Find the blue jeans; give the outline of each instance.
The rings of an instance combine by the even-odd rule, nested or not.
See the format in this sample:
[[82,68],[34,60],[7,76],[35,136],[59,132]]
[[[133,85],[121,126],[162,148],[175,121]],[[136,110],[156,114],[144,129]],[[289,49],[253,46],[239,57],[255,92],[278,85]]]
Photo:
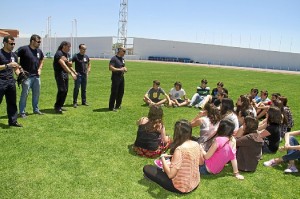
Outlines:
[[211,173],[209,173],[206,167],[206,166],[205,162],[203,165],[199,166],[199,170],[200,174],[205,175],[211,175]]
[[197,93],[195,93],[192,98],[190,102],[190,105],[195,105],[201,103],[201,101],[204,101],[202,100],[206,97],[205,96],[201,96]]
[[76,102],[77,104],[77,100],[79,92],[79,88],[81,87],[81,95],[82,103],[86,103],[86,95],[87,79],[87,75],[85,74],[78,74],[77,78],[74,82],[73,100],[74,105]]
[[[285,161],[294,160],[299,159],[300,161],[300,150],[288,150],[287,153],[287,155],[285,155],[281,158]],[[299,145],[299,143],[296,138],[291,136],[289,142],[290,146],[295,146]]]
[[40,78],[37,76],[32,76],[34,77],[30,77],[22,83],[22,90],[20,98],[19,107],[20,114],[25,114],[26,105],[27,99],[30,89],[32,89],[32,102],[33,112],[35,112],[39,111],[38,105],[40,93],[40,89],[41,83]]

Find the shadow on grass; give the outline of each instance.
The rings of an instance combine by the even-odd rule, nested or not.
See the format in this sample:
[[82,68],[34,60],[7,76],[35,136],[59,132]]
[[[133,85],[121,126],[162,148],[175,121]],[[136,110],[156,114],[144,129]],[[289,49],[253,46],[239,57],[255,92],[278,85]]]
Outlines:
[[54,109],[55,108],[51,109],[41,109],[40,111],[43,113],[47,114],[51,114],[62,115],[57,113],[56,112]]
[[109,108],[100,108],[98,109],[94,109],[93,112],[110,112]]
[[143,178],[139,180],[138,183],[146,187],[148,187],[148,189],[147,191],[152,198],[168,198],[172,195],[179,197],[183,196],[185,195],[182,195],[170,192],[164,189],[158,185],[154,182],[145,178]]
[[7,119],[7,115],[2,115],[4,116],[0,116],[0,119]]
[[0,128],[3,129],[9,129],[10,128],[9,125],[0,123]]

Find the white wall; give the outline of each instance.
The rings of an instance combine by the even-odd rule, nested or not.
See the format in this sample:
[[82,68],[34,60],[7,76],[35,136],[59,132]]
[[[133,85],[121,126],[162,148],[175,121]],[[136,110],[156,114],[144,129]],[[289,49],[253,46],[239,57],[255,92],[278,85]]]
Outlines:
[[138,38],[134,38],[134,54],[138,55],[142,59],[148,59],[149,56],[174,57],[185,58],[189,58],[197,62],[207,64],[227,65],[249,67],[266,68],[288,70],[293,70],[300,71],[300,54],[295,53],[291,53],[271,51],[252,49],[232,47],[213,45],[204,44],[162,40]]
[[[87,52],[86,52],[89,57],[105,58],[109,58],[114,53],[112,50],[113,41],[113,37],[77,37],[76,47],[74,41],[74,52],[69,52],[73,54],[78,52],[78,45],[82,43],[86,44],[87,48]],[[69,37],[64,37],[66,38],[60,37],[56,38],[52,37],[51,40],[48,38],[43,38],[42,40],[42,44],[40,45],[40,49],[42,49],[44,53],[45,54],[50,51],[52,56],[54,55],[58,47],[62,41],[67,41],[71,43],[72,43],[71,38]],[[26,45],[30,44],[29,43],[30,38],[16,38],[15,41],[16,45],[14,50],[16,50],[21,46]],[[51,42],[51,49],[50,46],[50,40]]]

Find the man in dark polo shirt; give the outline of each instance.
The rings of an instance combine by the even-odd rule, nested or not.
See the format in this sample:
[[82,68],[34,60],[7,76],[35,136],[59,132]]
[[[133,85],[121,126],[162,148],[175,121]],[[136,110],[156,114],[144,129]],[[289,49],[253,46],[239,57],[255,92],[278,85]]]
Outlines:
[[73,95],[73,107],[76,108],[78,107],[77,100],[80,86],[81,88],[81,93],[82,105],[84,105],[88,106],[88,104],[86,100],[86,96],[87,78],[88,74],[90,73],[91,65],[89,57],[85,54],[87,48],[85,44],[80,44],[79,46],[79,50],[80,52],[74,55],[72,59],[72,62],[75,62],[75,69],[78,75],[77,74],[77,78],[75,81]]
[[58,90],[57,93],[56,101],[54,107],[55,112],[59,114],[62,114],[65,109],[63,109],[63,106],[65,102],[67,96],[68,90],[68,74],[70,74],[75,81],[77,79],[77,75],[76,71],[72,68],[72,62],[70,61],[70,57],[69,53],[71,45],[70,42],[64,41],[63,41],[58,48],[58,49],[54,56],[53,66]]
[[23,46],[18,49],[17,54],[20,59],[20,64],[24,70],[28,72],[29,76],[27,80],[23,81],[22,86],[22,92],[20,97],[19,106],[19,113],[22,118],[26,118],[26,111],[25,113],[27,99],[30,89],[32,90],[32,101],[33,113],[41,115],[43,114],[39,109],[38,105],[40,93],[40,87],[41,83],[40,78],[41,72],[43,65],[43,60],[44,56],[42,51],[39,48],[41,41],[41,37],[35,34],[31,36],[29,45]]
[[109,110],[112,111],[116,111],[121,108],[121,105],[124,92],[125,82],[124,77],[124,73],[127,72],[127,68],[125,66],[125,62],[124,58],[123,58],[126,52],[126,49],[121,47],[122,48],[118,48],[118,52],[115,56],[111,58],[109,65],[109,70],[112,71],[111,80],[112,81],[111,88],[111,93],[109,103]]
[[15,45],[13,36],[5,36],[3,39],[3,43],[4,47],[0,50],[0,103],[1,105],[4,95],[5,95],[7,107],[8,122],[9,126],[22,127],[22,125],[17,122],[18,110],[17,111],[16,98],[16,87],[15,82],[16,82],[13,76],[13,74],[14,70],[16,74],[20,74],[19,68],[18,59],[17,55],[12,52],[13,51]]

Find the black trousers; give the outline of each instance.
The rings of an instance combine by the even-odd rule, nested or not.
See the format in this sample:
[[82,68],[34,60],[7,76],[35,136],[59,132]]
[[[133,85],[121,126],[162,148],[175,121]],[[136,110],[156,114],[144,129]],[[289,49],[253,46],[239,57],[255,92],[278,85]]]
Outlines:
[[111,93],[109,103],[109,109],[112,110],[114,108],[119,108],[121,106],[122,100],[124,94],[125,82],[123,74],[122,76],[113,75],[111,78],[112,83],[111,86]]
[[0,103],[1,105],[4,95],[6,99],[8,122],[10,124],[12,124],[17,122],[18,113],[16,101],[16,89],[15,80],[12,79],[8,80],[0,80]]
[[54,107],[55,109],[59,109],[62,108],[65,102],[67,96],[68,90],[68,74],[63,72],[59,73],[55,73],[55,77],[57,85],[57,89],[58,89],[57,93],[56,100]]
[[179,193],[183,193],[181,192],[175,188],[173,184],[171,178],[170,180],[166,173],[163,172],[162,169],[158,168],[157,166],[151,165],[145,165],[143,169],[144,175],[151,180],[158,184],[165,189],[172,192]]

